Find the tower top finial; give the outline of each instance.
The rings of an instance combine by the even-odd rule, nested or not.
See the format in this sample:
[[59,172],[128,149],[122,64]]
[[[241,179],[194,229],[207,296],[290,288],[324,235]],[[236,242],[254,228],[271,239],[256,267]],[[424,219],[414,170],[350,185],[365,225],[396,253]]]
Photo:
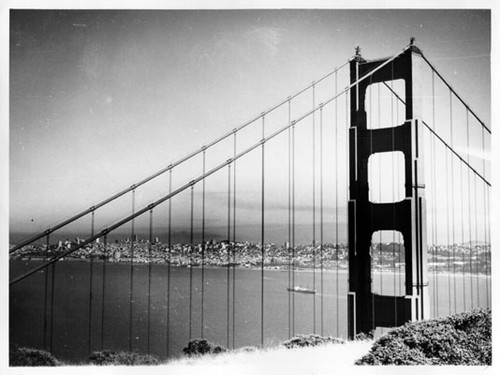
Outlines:
[[423,53],[421,49],[417,46],[415,42],[416,42],[416,38],[415,37],[411,37],[410,40],[410,50],[413,52],[418,53],[422,55],[423,55]]
[[355,47],[355,54],[353,58],[353,61],[360,63],[363,63],[367,61],[361,56],[361,49],[359,45]]

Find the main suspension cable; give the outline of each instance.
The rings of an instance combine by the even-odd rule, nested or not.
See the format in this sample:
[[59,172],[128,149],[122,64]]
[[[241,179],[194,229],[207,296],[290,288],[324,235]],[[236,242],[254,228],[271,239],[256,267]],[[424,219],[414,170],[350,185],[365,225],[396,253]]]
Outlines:
[[431,69],[441,80],[455,96],[465,107],[468,111],[468,112],[472,114],[484,129],[491,135],[491,131],[485,124],[471,109],[444,78],[435,68],[430,62],[423,54],[422,57],[427,63]]
[[[200,153],[208,149],[221,142],[233,134],[244,129],[255,122],[260,119],[262,115],[266,115],[271,113],[289,101],[289,98],[294,98],[300,95],[310,89],[313,85],[308,85],[291,96],[266,110],[259,115],[253,118],[205,145],[199,149],[181,158],[164,168],[134,184],[129,187],[124,189],[110,197],[77,214],[72,217],[49,228],[40,233],[33,236],[21,242],[8,251],[10,254],[35,241],[69,224],[117,199],[127,193],[143,185],[168,171],[198,155]],[[326,79],[349,64],[353,57],[350,57],[344,64],[325,75],[315,82],[318,83]]]

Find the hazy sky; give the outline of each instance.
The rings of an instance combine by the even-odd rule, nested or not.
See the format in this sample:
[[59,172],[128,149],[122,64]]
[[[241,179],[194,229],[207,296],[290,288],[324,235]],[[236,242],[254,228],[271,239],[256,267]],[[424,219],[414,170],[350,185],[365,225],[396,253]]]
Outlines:
[[155,171],[260,113],[345,62],[353,54],[355,45],[361,46],[363,56],[369,59],[391,56],[408,44],[410,37],[414,36],[427,57],[490,127],[490,11],[462,10],[255,10],[75,11],[11,10],[10,20],[10,232],[42,229],[91,205]]

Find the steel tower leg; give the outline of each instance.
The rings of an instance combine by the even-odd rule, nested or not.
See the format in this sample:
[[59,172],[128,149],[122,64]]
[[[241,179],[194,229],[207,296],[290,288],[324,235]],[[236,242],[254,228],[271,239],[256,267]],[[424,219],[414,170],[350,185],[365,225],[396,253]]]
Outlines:
[[[351,124],[349,131],[349,188],[350,198],[348,204],[349,285],[348,300],[348,337],[352,338],[359,333],[369,334],[375,327],[391,327],[412,321],[429,318],[429,299],[428,294],[425,190],[423,168],[423,130],[420,120],[420,85],[415,80],[416,74],[421,68],[422,58],[421,51],[413,46],[397,58],[350,90]],[[373,233],[382,230],[393,230],[402,233],[405,252],[405,285],[404,296],[382,295],[373,293],[372,288],[370,247]],[[405,187],[403,200],[389,203],[373,203],[369,201],[368,160],[373,153],[399,151],[403,153],[405,171],[403,175]],[[402,124],[388,124],[392,127],[376,129],[367,129],[367,115],[365,109],[365,99],[368,85],[389,81],[403,78],[405,85],[405,94],[403,98],[406,104],[405,117],[406,121]],[[350,76],[352,84],[386,60],[366,61],[359,54],[350,64]]]

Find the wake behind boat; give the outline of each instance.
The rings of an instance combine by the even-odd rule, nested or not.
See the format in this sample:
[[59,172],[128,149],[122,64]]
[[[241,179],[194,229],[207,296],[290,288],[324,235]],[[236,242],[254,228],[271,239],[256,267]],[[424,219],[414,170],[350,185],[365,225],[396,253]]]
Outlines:
[[317,291],[313,289],[309,289],[304,287],[298,286],[293,287],[295,288],[287,288],[287,291],[290,292],[294,292],[310,294],[315,294],[316,292]]

